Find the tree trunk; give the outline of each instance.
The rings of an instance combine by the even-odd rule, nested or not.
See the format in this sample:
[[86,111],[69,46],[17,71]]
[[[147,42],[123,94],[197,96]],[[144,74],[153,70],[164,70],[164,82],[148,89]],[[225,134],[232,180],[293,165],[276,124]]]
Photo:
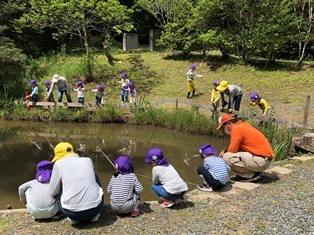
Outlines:
[[109,64],[113,65],[114,64],[114,60],[115,60],[113,56],[111,55],[109,51],[108,45],[105,41],[103,44],[103,46],[104,52],[106,57],[107,57]]
[[87,71],[86,77],[86,81],[88,82],[92,82],[93,80],[93,68],[91,56],[90,51],[88,40],[88,34],[85,25],[81,28],[83,28],[83,37],[86,56],[86,73]]

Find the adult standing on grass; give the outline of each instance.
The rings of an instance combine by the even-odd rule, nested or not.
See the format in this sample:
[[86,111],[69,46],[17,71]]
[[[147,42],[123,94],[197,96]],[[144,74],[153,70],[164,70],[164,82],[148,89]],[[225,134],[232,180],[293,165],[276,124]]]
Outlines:
[[[190,70],[187,73],[188,78],[187,79],[187,86],[188,90],[187,97],[185,98],[191,98],[196,95],[195,94],[196,89],[195,87],[194,80],[197,78],[203,78],[204,76],[205,75],[200,75],[196,73],[196,66],[195,64],[191,64],[190,66]],[[191,97],[190,97],[191,91],[192,93]]]
[[54,149],[54,153],[55,155],[52,161],[54,164],[50,184],[50,189],[53,196],[61,194],[61,211],[71,220],[71,224],[74,225],[84,221],[96,222],[99,219],[100,213],[103,207],[103,192],[99,178],[95,173],[93,164],[91,159],[87,157],[79,157],[79,155],[75,153],[71,144],[67,142],[60,142]]
[[58,102],[62,102],[64,92],[65,94],[68,102],[71,103],[72,101],[70,94],[70,87],[68,83],[66,78],[61,76],[57,74],[54,74],[52,79],[52,83],[50,89],[47,94],[45,98],[45,101],[47,101],[50,95],[53,91],[54,87],[57,87],[58,89]]
[[[232,113],[235,109],[235,111],[239,111],[243,93],[241,88],[239,86],[233,85],[229,85],[227,81],[221,81],[219,85],[218,85],[216,89],[220,91],[221,95],[221,101],[222,107],[221,105],[220,111],[223,111],[225,106],[228,104],[228,113]],[[225,99],[225,95],[227,96],[228,100],[227,102]]]
[[223,114],[219,119],[219,125],[217,129],[224,128],[225,133],[230,136],[230,142],[228,148],[224,150],[222,150],[219,156],[222,157],[231,168],[232,171],[237,175],[240,180],[250,181],[254,181],[260,178],[260,174],[270,166],[271,161],[275,156],[272,149],[270,144],[265,136],[258,130],[249,124],[242,121],[236,118],[229,114]]

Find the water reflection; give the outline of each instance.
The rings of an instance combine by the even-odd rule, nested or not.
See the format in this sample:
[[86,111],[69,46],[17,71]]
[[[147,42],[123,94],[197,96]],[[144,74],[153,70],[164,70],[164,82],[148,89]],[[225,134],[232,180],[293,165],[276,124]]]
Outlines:
[[[85,157],[90,157],[94,164],[95,170],[101,181],[105,194],[105,202],[109,203],[109,197],[106,192],[107,186],[114,171],[109,161],[100,153],[95,150],[98,146],[108,157],[113,162],[115,158],[121,155],[130,156],[139,179],[145,189],[142,195],[142,200],[158,200],[151,190],[151,168],[144,161],[146,153],[150,148],[156,147],[160,147],[163,151],[168,160],[176,169],[185,181],[190,182],[189,186],[189,190],[194,189],[196,184],[201,183],[196,172],[197,166],[203,164],[201,160],[198,156],[198,148],[205,143],[209,143],[219,150],[227,146],[227,141],[223,139],[218,139],[207,136],[194,135],[172,131],[162,128],[147,126],[137,126],[117,124],[101,124],[57,123],[50,124],[44,123],[28,123],[20,123],[19,132],[7,140],[0,143],[0,209],[4,209],[7,204],[11,204],[13,208],[24,208],[18,197],[18,186],[27,181],[35,178],[37,163],[42,160],[53,160],[53,147],[61,141],[66,141],[71,143],[78,154]],[[1,122],[2,125],[14,125],[10,122]]]

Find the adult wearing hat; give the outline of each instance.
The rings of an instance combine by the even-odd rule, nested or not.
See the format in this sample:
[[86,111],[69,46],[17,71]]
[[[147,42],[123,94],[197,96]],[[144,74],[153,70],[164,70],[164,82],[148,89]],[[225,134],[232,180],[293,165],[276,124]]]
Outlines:
[[33,216],[34,219],[45,219],[52,218],[59,210],[59,200],[51,194],[49,183],[51,177],[52,171],[52,165],[50,161],[45,161],[45,160],[38,163],[36,169],[37,169],[36,178],[21,185],[18,189],[20,201],[22,201],[27,208],[28,213]]
[[270,144],[266,137],[258,130],[249,124],[242,121],[236,118],[229,114],[223,114],[219,119],[219,125],[217,129],[224,129],[225,133],[230,136],[230,142],[228,148],[224,150],[222,150],[219,156],[222,157],[231,168],[231,169],[239,178],[243,180],[252,181],[257,180],[262,172],[268,168],[272,160],[275,156],[272,149]]
[[[235,109],[235,111],[239,111],[243,93],[241,88],[239,86],[233,85],[229,85],[227,81],[224,80],[223,82],[222,80],[216,88],[219,92],[220,90],[221,95],[222,103],[221,101],[222,107],[221,105],[220,111],[223,111],[225,106],[228,104],[228,113],[232,113]],[[228,102],[227,100],[226,102],[225,96],[226,94]]]
[[46,101],[47,101],[53,91],[54,87],[57,87],[58,89],[58,102],[62,102],[64,92],[65,94],[68,102],[71,103],[72,101],[70,94],[70,88],[66,78],[57,74],[54,74],[52,78],[52,82],[50,88],[50,89],[46,95],[45,100]]
[[94,171],[94,167],[91,159],[87,157],[79,157],[79,155],[75,153],[71,144],[67,142],[60,142],[54,149],[54,153],[55,155],[52,161],[54,165],[50,183],[50,189],[53,195],[57,195],[61,194],[61,211],[71,220],[71,224],[73,225],[83,221],[89,221],[94,222],[98,221],[100,214],[99,214],[103,207],[103,191],[99,180]]

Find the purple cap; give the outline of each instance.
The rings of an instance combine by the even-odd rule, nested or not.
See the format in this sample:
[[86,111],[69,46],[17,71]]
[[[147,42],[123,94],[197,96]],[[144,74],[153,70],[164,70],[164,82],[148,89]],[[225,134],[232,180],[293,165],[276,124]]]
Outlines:
[[100,84],[100,85],[97,86],[97,89],[100,90],[104,90],[104,86]]
[[256,93],[254,93],[250,95],[250,101],[252,102],[257,99],[261,99],[261,97]]
[[76,84],[76,86],[82,86],[83,84],[83,82],[81,81],[77,81]]
[[195,64],[191,64],[190,67],[190,69],[194,69],[195,70],[196,69],[196,65]]
[[217,80],[215,80],[213,83],[214,86],[217,86],[221,83]]
[[213,155],[217,153],[215,152],[217,152],[215,148],[211,147],[211,145],[209,144],[203,144],[200,148],[199,150],[200,154],[205,155]]
[[126,72],[122,72],[121,75],[122,78],[127,77],[127,73]]
[[48,182],[49,182],[51,177],[53,165],[52,164],[50,161],[45,160],[40,162],[37,165],[37,170],[36,177],[37,181],[41,183]]
[[129,82],[128,85],[129,88],[134,86],[134,82]]
[[49,80],[47,80],[43,83],[46,85],[50,85],[51,84]]
[[36,81],[35,80],[31,80],[29,84],[32,85],[36,84]]
[[148,151],[146,155],[145,162],[156,162],[157,165],[162,166],[168,166],[169,164],[166,158],[163,154],[162,150],[159,148],[152,148],[152,149]]
[[133,168],[131,159],[129,157],[125,156],[119,156],[116,160],[115,158],[114,164],[116,165],[117,163],[118,167],[118,170],[120,174],[129,174],[134,172],[134,168]]

